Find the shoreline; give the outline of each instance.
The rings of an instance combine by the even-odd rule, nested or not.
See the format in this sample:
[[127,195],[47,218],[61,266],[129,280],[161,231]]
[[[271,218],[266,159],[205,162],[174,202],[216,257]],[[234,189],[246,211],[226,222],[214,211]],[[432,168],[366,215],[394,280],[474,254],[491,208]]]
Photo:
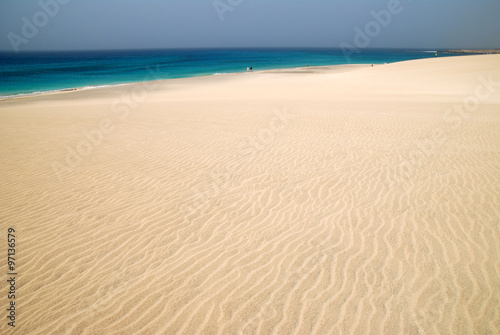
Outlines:
[[99,89],[111,87],[115,87],[127,85],[132,84],[136,84],[136,82],[133,83],[114,84],[108,85],[103,85],[87,86],[71,88],[66,88],[54,90],[40,91],[29,93],[22,93],[13,95],[1,96],[0,94],[0,101],[9,101],[13,99],[17,99],[28,98],[47,95],[54,94],[62,93],[75,92],[94,89]]
[[[12,94],[0,92],[0,102],[15,99],[26,98],[51,94],[63,93],[93,89],[99,89],[111,87],[115,87],[125,85],[132,85],[150,81],[151,80],[138,80],[140,81],[135,81],[115,83],[110,84],[106,83],[84,86],[66,87],[58,89],[38,90],[33,92],[23,93],[16,93]],[[409,60],[400,60],[400,61],[381,63],[383,62],[365,63],[341,64],[322,65],[295,67],[282,67],[272,68],[255,71],[252,73],[266,73],[289,72],[293,73],[306,71],[307,72],[312,70],[310,69],[317,69],[334,67],[353,66],[391,64],[409,61]],[[228,72],[190,75],[172,78],[162,78],[156,80],[169,80],[206,77],[243,74],[248,73],[243,70],[242,71],[232,72]],[[471,51],[469,50],[445,50],[441,51],[420,51],[426,53],[444,53],[453,54],[453,57],[465,56],[484,53],[475,52],[468,53],[464,51]],[[487,50],[476,50],[479,51],[489,51]],[[416,60],[421,58],[411,59],[410,60]]]
[[[77,87],[66,88],[60,89],[17,94],[4,96],[0,95],[0,102],[6,101],[10,101],[14,99],[22,99],[42,96],[74,92],[79,92],[87,90],[101,89],[132,85],[136,85],[144,83],[159,81],[166,81],[179,80],[203,78],[210,78],[214,76],[243,75],[247,75],[265,73],[306,73],[304,72],[314,73],[319,70],[328,69],[338,69],[348,67],[358,67],[367,66],[370,64],[339,64],[337,65],[323,65],[303,67],[279,68],[261,70],[250,72],[238,72],[218,73],[175,78],[168,78],[144,81],[138,81],[125,83],[111,84],[96,85]],[[374,64],[374,66],[383,64]]]

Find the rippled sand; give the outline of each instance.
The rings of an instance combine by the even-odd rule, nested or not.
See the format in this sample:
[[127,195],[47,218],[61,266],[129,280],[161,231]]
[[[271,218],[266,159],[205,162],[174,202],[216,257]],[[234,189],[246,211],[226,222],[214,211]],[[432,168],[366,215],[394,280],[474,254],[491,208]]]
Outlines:
[[[61,93],[0,102],[0,153],[2,172],[0,183],[0,225],[6,237],[8,226],[17,229],[17,334],[498,334],[500,330],[500,55],[485,55],[411,61],[387,65],[308,68],[183,79]],[[10,333],[5,316],[8,302],[5,290],[0,297],[2,313],[0,333]],[[1,264],[2,279],[7,275],[6,261]],[[0,245],[2,256],[7,254],[5,239]]]

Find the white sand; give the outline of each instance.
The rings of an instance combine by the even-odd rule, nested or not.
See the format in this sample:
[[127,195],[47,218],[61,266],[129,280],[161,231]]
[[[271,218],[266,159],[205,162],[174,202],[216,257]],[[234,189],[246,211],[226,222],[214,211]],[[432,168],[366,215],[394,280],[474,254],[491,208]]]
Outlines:
[[[17,333],[24,334],[498,334],[500,330],[500,54],[419,60],[379,66],[354,66],[270,71],[174,80],[14,99],[0,102],[0,153],[2,172],[0,183],[0,226],[6,237],[8,226],[17,229]],[[5,289],[0,296],[2,313],[0,333],[11,333],[6,320],[7,296]],[[0,244],[1,254],[7,256],[6,240]],[[7,275],[6,261],[2,261],[2,279]]]

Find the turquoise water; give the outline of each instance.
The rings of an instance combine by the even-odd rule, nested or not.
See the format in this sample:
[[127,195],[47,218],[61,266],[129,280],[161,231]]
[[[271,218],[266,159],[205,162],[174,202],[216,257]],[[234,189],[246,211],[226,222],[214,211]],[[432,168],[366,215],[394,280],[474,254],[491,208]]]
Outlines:
[[434,51],[408,51],[402,50],[394,51],[372,50],[354,54],[347,59],[342,51],[334,49],[241,49],[237,50],[221,49],[190,49],[186,50],[123,51],[76,52],[0,54],[0,97],[72,88],[87,87],[144,81],[152,78],[150,71],[155,73],[154,79],[166,79],[219,74],[223,73],[246,72],[246,67],[253,67],[254,71],[269,69],[324,65],[387,63],[416,59],[434,57]]

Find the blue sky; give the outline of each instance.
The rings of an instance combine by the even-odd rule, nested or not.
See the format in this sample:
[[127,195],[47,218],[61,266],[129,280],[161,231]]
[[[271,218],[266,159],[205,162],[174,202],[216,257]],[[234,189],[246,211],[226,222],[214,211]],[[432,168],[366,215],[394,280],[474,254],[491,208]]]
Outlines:
[[[368,46],[372,48],[409,48],[432,49],[467,48],[500,48],[500,0],[334,0],[132,0],[0,0],[0,50],[3,51],[114,49],[169,48],[224,47],[339,47],[342,42],[354,46],[357,32],[370,33]],[[382,24],[377,21],[372,13],[389,13],[391,17],[383,16]],[[394,13],[388,12],[391,5]]]

